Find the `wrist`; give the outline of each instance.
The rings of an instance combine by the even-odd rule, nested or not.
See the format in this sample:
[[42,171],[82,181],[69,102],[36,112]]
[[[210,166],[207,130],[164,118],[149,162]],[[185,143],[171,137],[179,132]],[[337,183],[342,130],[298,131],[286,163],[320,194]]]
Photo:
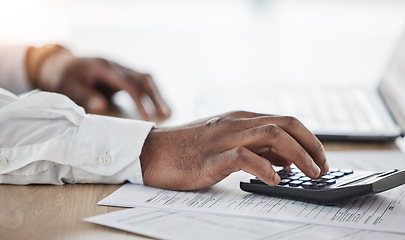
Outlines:
[[27,75],[30,82],[32,86],[36,87],[49,86],[56,85],[59,78],[62,73],[64,65],[63,63],[67,60],[73,57],[70,52],[66,49],[59,45],[47,45],[38,48],[36,47],[31,47],[27,50],[26,61],[26,65]]

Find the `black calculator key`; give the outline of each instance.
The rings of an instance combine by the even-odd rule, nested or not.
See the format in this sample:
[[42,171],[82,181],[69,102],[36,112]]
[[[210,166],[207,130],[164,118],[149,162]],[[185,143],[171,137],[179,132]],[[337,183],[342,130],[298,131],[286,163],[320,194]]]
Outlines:
[[312,179],[308,177],[304,176],[302,177],[300,177],[299,180],[307,182],[305,181],[311,181]]
[[297,168],[291,168],[291,172],[296,173],[301,173],[301,170]]
[[329,172],[338,172],[341,170],[337,168],[331,168],[330,167]]
[[316,183],[323,183],[327,181],[327,179],[318,178],[316,179],[312,179],[311,182]]
[[283,169],[278,171],[279,174],[283,174],[287,175],[292,174],[291,170],[289,169]]
[[298,176],[292,176],[290,177],[289,178],[289,179],[294,180],[298,180],[302,177]]
[[293,176],[305,177],[306,175],[304,173],[300,172],[301,173],[297,173]]
[[353,172],[353,170],[349,169],[341,169],[340,172],[344,173],[346,175],[352,174]]
[[326,180],[334,179],[337,177],[331,174],[329,175],[325,175],[320,178]]
[[251,178],[250,181],[251,183],[260,184],[265,184],[265,183],[261,181],[261,180],[256,177],[257,178]]
[[326,186],[326,183],[320,183],[316,184],[316,189],[319,189]]
[[289,179],[281,179],[281,180],[278,185],[286,185],[290,182],[292,181]]
[[300,185],[304,182],[299,180],[298,180],[294,180],[290,182],[289,181],[289,186],[293,187],[297,187],[302,186]]
[[316,187],[317,183],[311,182],[304,182],[303,184],[302,182],[302,187],[306,189],[316,189]]
[[336,180],[334,179],[330,179],[325,182],[327,185],[331,185],[336,183]]
[[334,172],[329,175],[334,176],[337,178],[343,177],[345,174],[342,172]]

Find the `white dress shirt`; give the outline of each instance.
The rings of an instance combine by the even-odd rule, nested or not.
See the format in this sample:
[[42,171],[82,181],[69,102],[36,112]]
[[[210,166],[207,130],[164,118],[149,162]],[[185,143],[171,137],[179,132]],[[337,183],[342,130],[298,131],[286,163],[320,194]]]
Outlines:
[[[64,95],[46,92],[36,92],[23,96],[18,96],[4,89],[0,89],[0,183],[7,184],[31,184],[35,183],[46,184],[81,183],[121,183],[127,181],[143,184],[139,157],[143,144],[154,123],[142,121],[86,114],[84,110]],[[15,48],[0,47],[0,87],[4,86],[17,93],[30,89],[26,79],[24,65],[25,47]]]

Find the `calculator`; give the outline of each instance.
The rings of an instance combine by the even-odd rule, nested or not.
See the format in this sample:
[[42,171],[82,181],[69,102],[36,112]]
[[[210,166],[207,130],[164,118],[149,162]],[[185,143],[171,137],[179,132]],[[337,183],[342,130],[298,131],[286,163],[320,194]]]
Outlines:
[[296,167],[283,168],[276,169],[281,179],[280,183],[275,186],[270,186],[264,183],[256,177],[245,180],[240,182],[240,188],[245,191],[273,196],[293,199],[327,205],[334,205],[356,198],[385,191],[401,185],[405,183],[405,170],[400,170],[396,169],[382,172],[374,172],[346,169],[331,169],[327,174],[315,179],[309,178]]

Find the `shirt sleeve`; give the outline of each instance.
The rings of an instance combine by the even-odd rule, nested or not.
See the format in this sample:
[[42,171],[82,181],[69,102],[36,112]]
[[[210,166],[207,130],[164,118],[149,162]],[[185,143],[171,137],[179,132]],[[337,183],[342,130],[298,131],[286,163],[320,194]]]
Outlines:
[[0,87],[8,90],[16,94],[24,93],[32,89],[32,87],[28,80],[26,72],[25,59],[28,46],[0,46]]
[[0,183],[9,184],[35,184],[92,183],[121,183],[127,181],[143,184],[139,157],[143,144],[154,123],[142,121],[103,116],[86,114],[82,108],[77,105],[64,95],[46,92],[36,92],[23,97],[19,97],[8,91],[0,88]]

